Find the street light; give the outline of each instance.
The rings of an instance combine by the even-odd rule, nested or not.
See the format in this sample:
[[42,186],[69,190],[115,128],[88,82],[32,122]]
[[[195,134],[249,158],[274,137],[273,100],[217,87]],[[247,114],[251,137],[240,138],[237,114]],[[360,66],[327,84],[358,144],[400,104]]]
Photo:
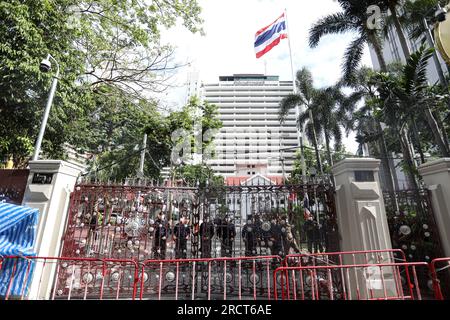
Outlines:
[[35,146],[35,148],[32,160],[34,161],[38,159],[39,154],[47,123],[49,114],[53,100],[57,85],[60,70],[58,62],[49,54],[45,59],[43,59],[40,65],[40,70],[43,72],[50,72],[52,68],[51,59],[55,62],[57,68],[56,72],[54,76],[47,102],[42,121],[39,134]]

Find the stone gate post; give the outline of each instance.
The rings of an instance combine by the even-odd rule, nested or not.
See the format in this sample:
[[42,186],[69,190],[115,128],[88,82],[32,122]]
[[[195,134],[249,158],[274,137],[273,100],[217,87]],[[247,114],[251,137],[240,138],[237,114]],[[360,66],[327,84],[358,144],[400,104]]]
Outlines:
[[[82,168],[74,164],[57,160],[39,160],[29,162],[30,173],[27,186],[24,197],[23,204],[30,207],[39,209],[39,224],[38,222],[35,250],[38,257],[58,257],[60,253],[62,238],[66,223],[70,194],[73,190]],[[44,269],[43,263],[36,263],[28,297],[30,299],[49,299],[54,278],[56,263],[47,264]]]
[[439,232],[440,240],[445,257],[450,257],[450,158],[444,158],[424,164],[419,167],[419,174],[422,176],[427,187],[431,192],[432,205],[434,216]]
[[[365,158],[350,158],[337,163],[332,169],[336,187],[336,205],[341,251],[352,251],[383,250],[392,248],[382,190],[381,191],[379,174],[380,160]],[[347,280],[348,289],[352,292],[352,297],[356,299],[356,291],[358,287],[362,298],[367,298],[367,289],[371,289],[375,297],[384,297],[384,292],[381,281],[386,284],[388,296],[397,295],[393,272],[387,268],[383,268],[383,280],[379,268],[373,268],[373,273],[369,270],[358,269],[356,273],[351,268],[350,276]],[[347,256],[343,258],[345,264],[353,264],[353,256]],[[356,256],[357,263],[364,263],[364,255]],[[382,255],[387,258],[384,262],[393,262],[388,259],[388,255]],[[377,262],[369,258],[369,263]]]

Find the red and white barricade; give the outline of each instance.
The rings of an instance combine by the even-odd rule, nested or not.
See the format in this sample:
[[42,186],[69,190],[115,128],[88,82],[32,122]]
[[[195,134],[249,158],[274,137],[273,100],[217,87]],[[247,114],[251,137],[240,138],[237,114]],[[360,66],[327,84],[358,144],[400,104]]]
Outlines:
[[135,299],[139,279],[138,274],[138,264],[132,260],[80,258],[28,257],[4,257],[0,265],[0,298],[5,299],[65,299],[69,300],[80,299],[94,299],[98,300],[107,299]]
[[142,267],[139,294],[140,299],[150,299],[191,300],[201,299],[210,300],[218,299],[223,300],[273,299],[272,294],[274,287],[272,274],[277,267],[281,265],[281,258],[277,256],[260,256],[256,257],[224,258],[165,260],[147,260]]
[[439,300],[443,300],[450,299],[450,258],[439,258],[441,259],[436,259],[431,262],[430,266],[433,279],[433,286],[435,294],[435,298]]
[[336,252],[323,253],[305,254],[295,254],[287,255],[284,260],[284,266],[293,266],[316,265],[330,265],[361,264],[372,264],[387,263],[406,262],[406,257],[404,252],[399,249],[388,249],[384,250],[372,250],[358,251]]
[[274,292],[274,299],[291,300],[410,300],[423,300],[422,290],[427,284],[421,282],[417,276],[418,272],[429,272],[429,266],[426,262],[410,263],[401,262],[399,263],[357,264],[340,265],[334,264],[300,266],[294,267],[280,267],[274,273],[274,280],[278,285]]

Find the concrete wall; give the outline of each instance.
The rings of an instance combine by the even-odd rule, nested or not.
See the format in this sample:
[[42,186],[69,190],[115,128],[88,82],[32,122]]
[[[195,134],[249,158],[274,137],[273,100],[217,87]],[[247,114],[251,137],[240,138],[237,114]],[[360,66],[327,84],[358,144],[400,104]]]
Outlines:
[[[340,237],[340,251],[351,251],[384,250],[392,248],[382,191],[381,192],[379,174],[380,160],[372,159],[346,159],[333,166],[332,171],[335,179],[336,191],[336,204],[338,225]],[[375,297],[384,297],[384,290],[379,289],[382,281],[385,285],[387,296],[397,296],[393,270],[388,268],[383,268],[383,277],[377,268],[373,274],[370,269],[358,269],[352,268],[346,281],[347,289],[355,299],[358,293],[362,298],[368,298],[368,292],[371,290]],[[366,255],[356,255],[355,261],[351,255],[346,255],[344,259],[344,264],[365,263]],[[388,255],[384,255],[386,263],[392,262]],[[368,263],[378,262],[369,258]]]

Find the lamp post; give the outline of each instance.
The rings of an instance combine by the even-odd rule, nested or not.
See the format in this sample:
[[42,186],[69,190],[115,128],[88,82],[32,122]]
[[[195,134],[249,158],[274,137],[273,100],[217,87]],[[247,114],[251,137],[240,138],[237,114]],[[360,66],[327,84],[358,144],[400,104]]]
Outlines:
[[51,107],[56,90],[59,74],[60,70],[58,62],[49,54],[48,54],[47,58],[43,59],[40,65],[40,70],[43,72],[47,72],[51,71],[52,67],[51,60],[55,62],[57,69],[53,79],[45,110],[42,121],[39,134],[35,146],[35,148],[32,160],[34,161],[38,159],[42,142],[46,127]]

